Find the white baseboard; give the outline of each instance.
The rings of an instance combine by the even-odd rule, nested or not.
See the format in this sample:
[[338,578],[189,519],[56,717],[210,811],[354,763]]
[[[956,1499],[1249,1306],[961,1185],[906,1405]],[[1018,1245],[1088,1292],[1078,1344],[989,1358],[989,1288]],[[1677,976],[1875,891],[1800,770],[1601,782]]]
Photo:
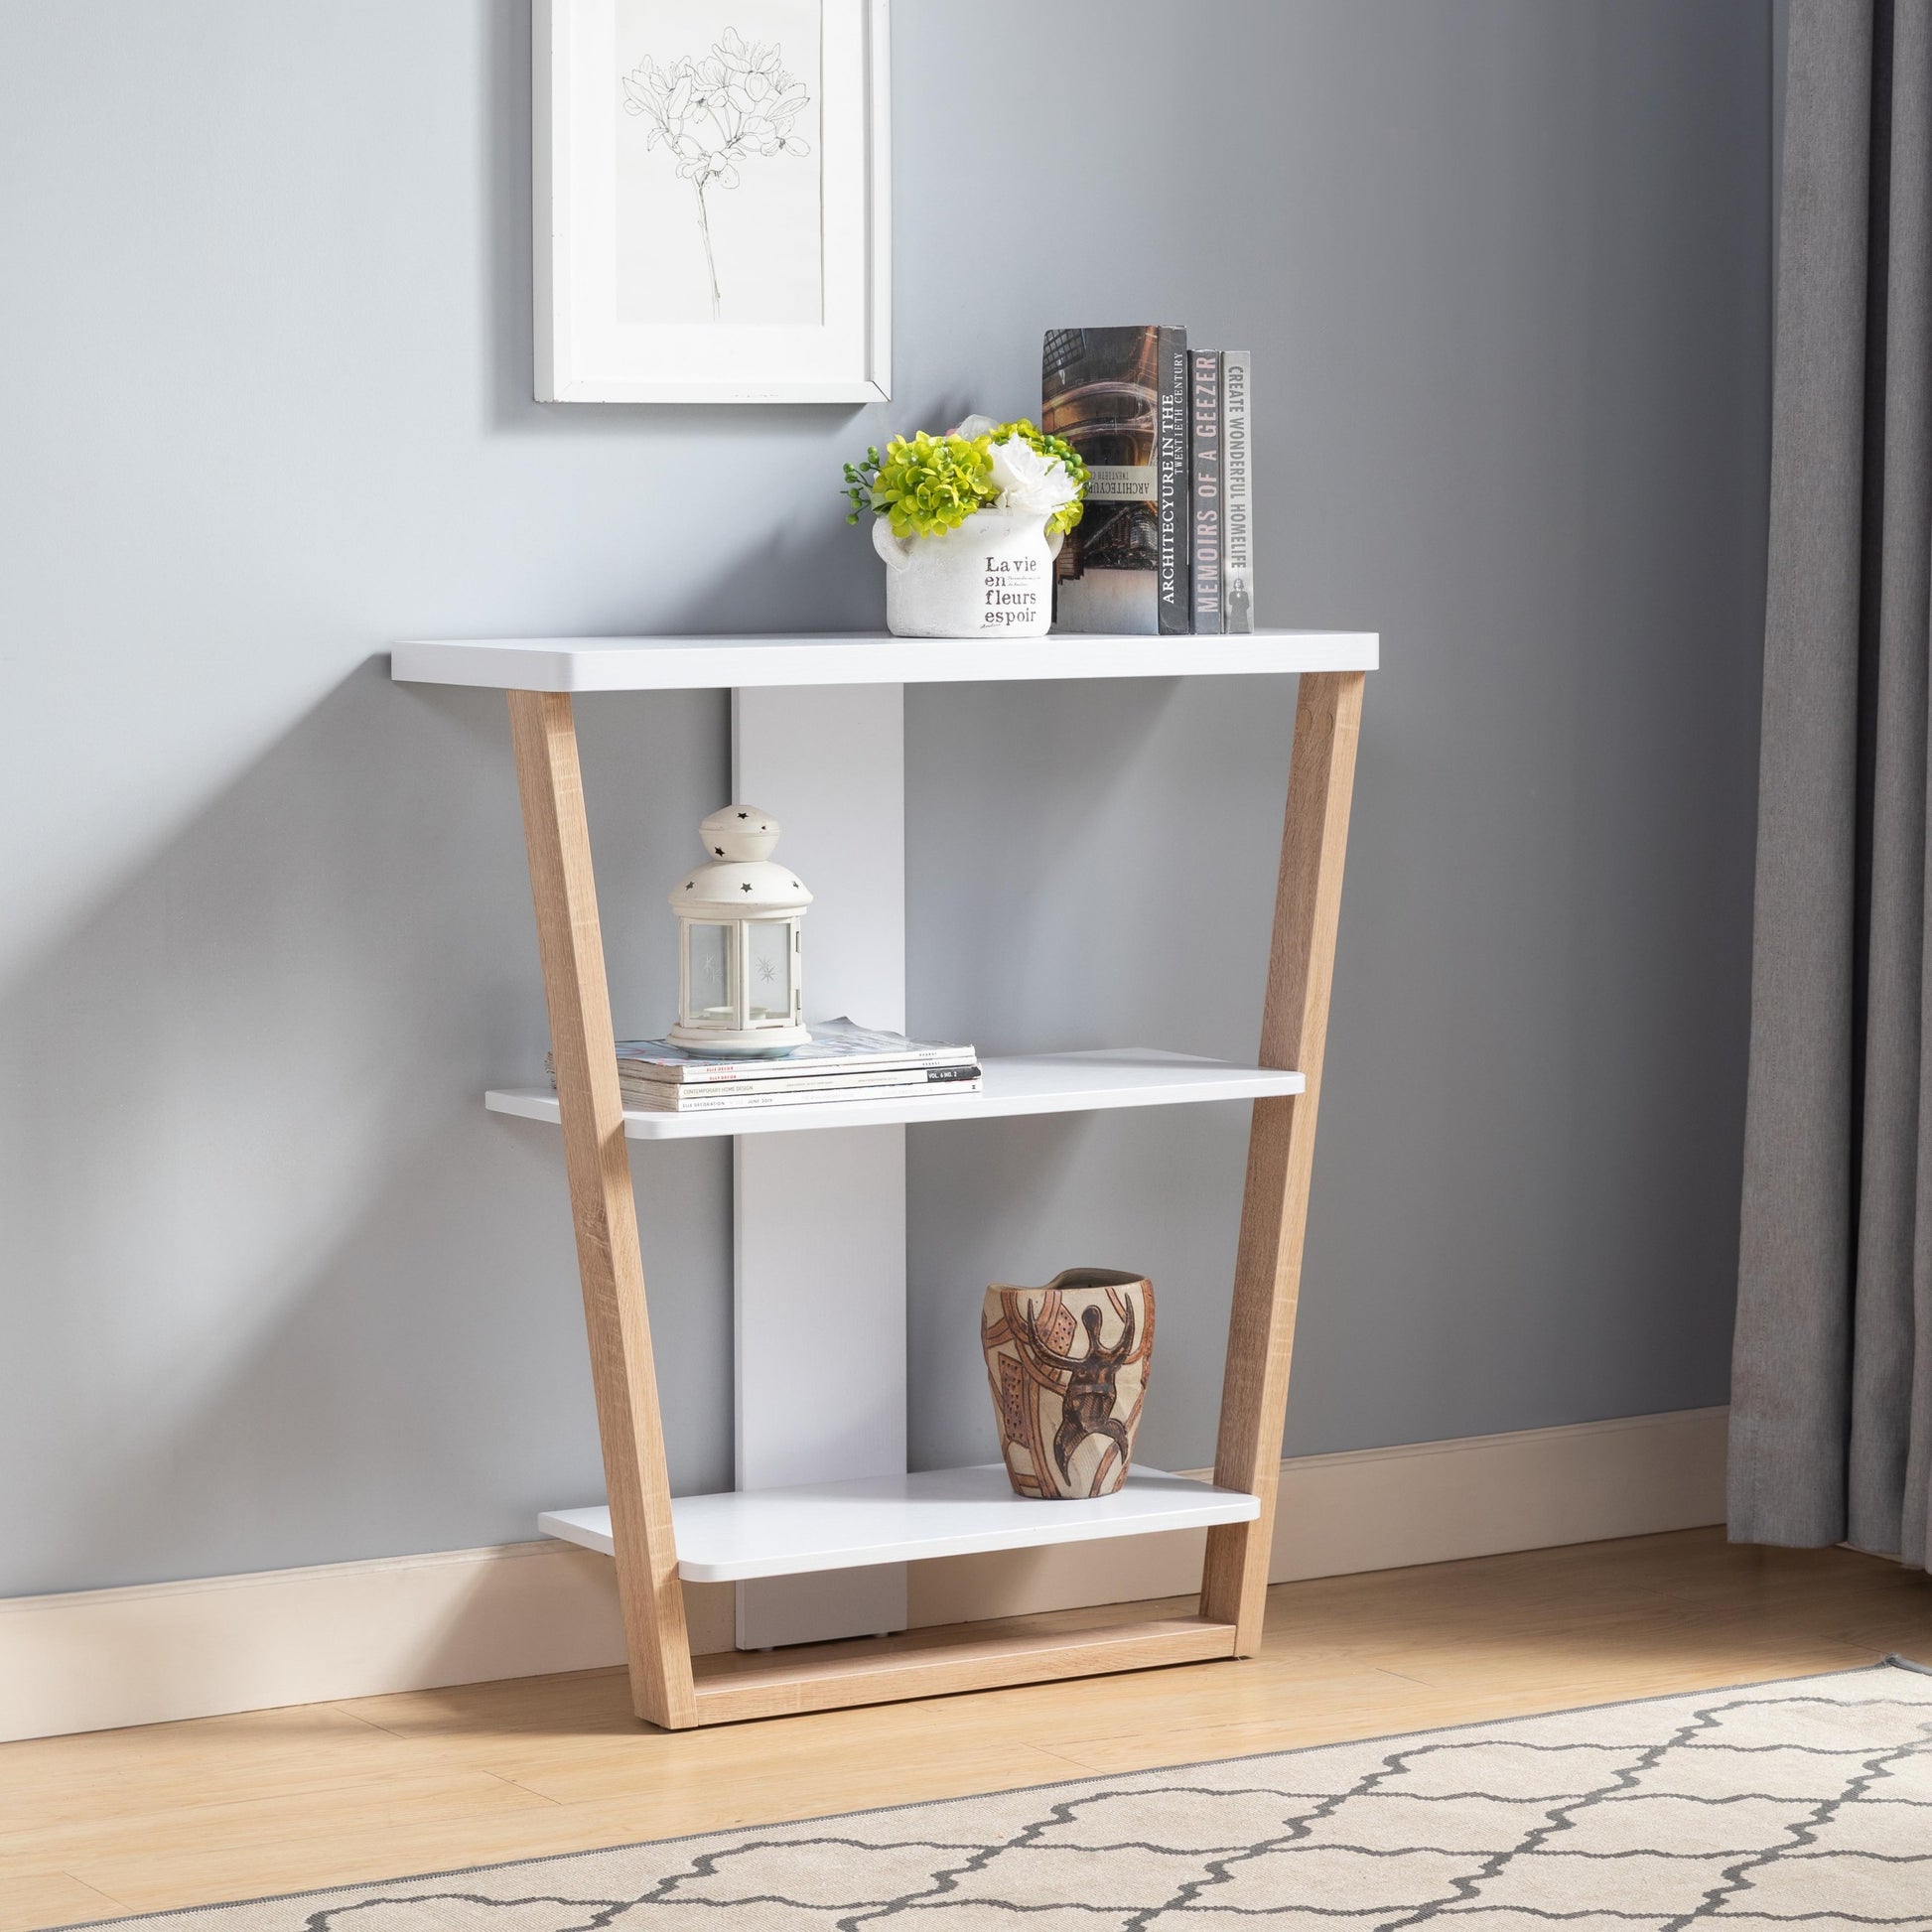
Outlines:
[[[475,1550],[84,1592],[0,1599],[0,1740],[617,1664],[623,1655],[613,1569],[604,1557],[546,1540]],[[1725,1410],[1714,1409],[1289,1460],[1283,1465],[1271,1578],[1279,1582],[1711,1525],[1724,1519]],[[934,1561],[911,1567],[911,1622],[922,1625],[1181,1593],[1198,1586],[1201,1532]],[[731,1586],[686,1586],[687,1609],[696,1650],[730,1649],[735,1625]]]
[[[1293,1459],[1282,1464],[1270,1568],[1271,1583],[1349,1574],[1712,1525],[1725,1517],[1725,1407]],[[929,1561],[913,1567],[910,1605],[915,1626],[1182,1593],[1198,1588],[1204,1531]]]

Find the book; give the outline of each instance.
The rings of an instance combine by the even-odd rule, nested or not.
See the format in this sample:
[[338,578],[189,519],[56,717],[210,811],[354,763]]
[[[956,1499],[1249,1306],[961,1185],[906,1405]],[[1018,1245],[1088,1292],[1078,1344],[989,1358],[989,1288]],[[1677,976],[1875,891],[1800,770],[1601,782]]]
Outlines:
[[912,1098],[923,1099],[981,1091],[984,1084],[975,1068],[973,1077],[937,1086],[912,1088],[855,1081],[836,1083],[837,1091],[784,1089],[770,1090],[762,1086],[678,1089],[681,1097],[674,1106],[623,1096],[625,1107],[631,1111],[699,1114],[753,1108],[817,1105]]
[[738,1083],[658,1081],[621,1074],[620,1090],[626,1107],[686,1112],[699,1104],[734,1104],[735,1097],[780,1093],[809,1093],[825,1098],[857,1097],[878,1090],[933,1089],[977,1085],[982,1075],[977,1062],[956,1066],[869,1069]]
[[978,1056],[971,1045],[913,1041],[898,1034],[861,1028],[847,1016],[813,1025],[811,1042],[784,1055],[767,1058],[704,1054],[679,1047],[662,1038],[617,1041],[620,1079],[644,1077],[666,1082],[741,1083],[799,1077],[804,1074],[973,1064]]
[[1159,332],[1157,497],[1159,526],[1158,622],[1161,634],[1185,634],[1191,630],[1191,583],[1188,505],[1189,491],[1188,367],[1185,330],[1163,327]]
[[835,1103],[873,1097],[908,1097],[980,1090],[983,1084],[982,1069],[974,1064],[961,1067],[899,1070],[747,1084],[621,1082],[621,1096],[626,1109],[659,1112],[702,1112],[743,1105],[765,1105],[794,1099]]
[[1043,343],[1041,422],[1046,431],[1069,441],[1090,469],[1083,518],[1066,537],[1054,566],[1055,622],[1063,630],[1094,633],[1156,634],[1160,627],[1158,600],[1160,553],[1158,427],[1161,327],[1146,326],[1048,330]]
[[1221,355],[1218,350],[1189,350],[1191,375],[1189,398],[1191,492],[1191,627],[1196,634],[1216,634],[1223,629],[1222,573],[1222,438]]
[[1251,443],[1251,351],[1224,350],[1222,371],[1224,518],[1223,542],[1224,629],[1232,633],[1251,633],[1255,627],[1254,609]]
[[761,1090],[804,1087],[825,1088],[858,1084],[937,1084],[980,1075],[981,1068],[976,1060],[944,1064],[838,1067],[825,1065],[800,1067],[771,1077],[748,1081],[685,1081],[662,1077],[662,1070],[632,1062],[620,1062],[620,1083],[624,1090],[659,1091],[678,1093],[746,1086]]

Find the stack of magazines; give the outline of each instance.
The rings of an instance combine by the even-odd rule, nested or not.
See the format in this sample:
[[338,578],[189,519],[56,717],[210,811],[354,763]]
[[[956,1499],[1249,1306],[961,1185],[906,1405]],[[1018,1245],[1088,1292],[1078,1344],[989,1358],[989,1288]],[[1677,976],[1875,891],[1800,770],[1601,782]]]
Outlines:
[[811,1042],[777,1058],[702,1055],[657,1039],[617,1041],[621,1098],[626,1109],[689,1113],[907,1096],[910,1092],[963,1093],[981,1090],[981,1071],[972,1045],[912,1041],[898,1034],[864,1029],[845,1017],[812,1027]]

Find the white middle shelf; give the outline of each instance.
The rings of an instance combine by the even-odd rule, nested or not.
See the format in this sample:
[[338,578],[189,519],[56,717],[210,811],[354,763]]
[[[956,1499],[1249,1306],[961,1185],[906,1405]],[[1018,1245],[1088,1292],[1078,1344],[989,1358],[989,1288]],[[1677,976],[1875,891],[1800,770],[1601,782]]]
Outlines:
[[[995,1464],[798,1486],[673,1498],[672,1515],[680,1576],[692,1582],[724,1582],[1202,1527],[1257,1519],[1260,1504],[1252,1495],[1134,1465],[1120,1490],[1107,1497],[1051,1501],[1015,1496],[1002,1464]],[[608,1554],[613,1550],[610,1510],[598,1507],[544,1513],[538,1525],[547,1534]]]
[[[728,1107],[696,1114],[627,1110],[624,1119],[627,1139],[654,1140],[810,1130],[886,1123],[935,1121],[1262,1098],[1302,1093],[1306,1082],[1299,1072],[1252,1068],[1154,1049],[1112,1049],[984,1059],[982,1090],[963,1094],[920,1088],[892,1089],[865,1099],[829,1098],[799,1105]],[[560,1121],[557,1097],[549,1087],[489,1089],[484,1102],[491,1111],[551,1123]]]

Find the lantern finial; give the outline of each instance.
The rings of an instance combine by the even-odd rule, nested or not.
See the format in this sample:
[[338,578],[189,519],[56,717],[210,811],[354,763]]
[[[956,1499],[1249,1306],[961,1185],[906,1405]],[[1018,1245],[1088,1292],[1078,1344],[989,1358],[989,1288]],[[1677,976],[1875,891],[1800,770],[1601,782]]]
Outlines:
[[708,857],[740,862],[766,860],[775,847],[781,828],[776,818],[755,806],[732,804],[712,813],[701,822],[700,833]]

